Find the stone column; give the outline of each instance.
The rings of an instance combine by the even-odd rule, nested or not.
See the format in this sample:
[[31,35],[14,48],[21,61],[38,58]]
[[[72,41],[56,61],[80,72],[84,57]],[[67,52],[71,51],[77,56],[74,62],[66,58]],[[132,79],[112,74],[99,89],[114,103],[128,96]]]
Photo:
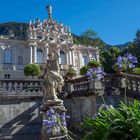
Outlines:
[[44,63],[46,63],[48,58],[48,46],[46,46],[44,52]]
[[[60,56],[60,50],[58,46],[57,49],[58,47],[57,51],[59,55]],[[61,59],[59,56],[59,64],[61,64]]]
[[69,55],[67,51],[66,55],[67,65],[69,65]]
[[71,50],[69,50],[69,65],[72,65],[72,59]]
[[34,49],[34,63],[37,63],[37,46],[35,44]]
[[74,50],[70,51],[72,52],[72,63],[74,67],[75,65],[75,59]]
[[32,46],[30,46],[30,63],[32,63]]
[[[57,56],[57,60],[50,59],[48,62],[48,66],[50,67],[46,67],[47,71],[44,76],[44,84],[43,103],[42,112],[43,118],[42,135],[42,140],[60,140],[60,139],[68,137],[68,132],[66,126],[66,114],[65,116],[66,110],[64,106],[62,100],[58,99],[57,94],[62,92],[62,88],[64,85],[64,80],[57,69],[60,69],[58,62],[59,61]],[[60,50],[58,47],[57,52],[59,54],[60,54]],[[54,72],[55,70],[55,74]]]

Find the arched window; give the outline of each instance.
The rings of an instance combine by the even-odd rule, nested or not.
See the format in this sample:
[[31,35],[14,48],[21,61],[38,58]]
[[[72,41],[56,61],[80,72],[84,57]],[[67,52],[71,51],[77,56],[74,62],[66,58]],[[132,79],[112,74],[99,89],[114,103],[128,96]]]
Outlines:
[[23,65],[23,58],[24,57],[20,56],[18,58],[18,65]]
[[7,64],[12,64],[12,50],[7,49],[5,50],[4,51],[4,63]]
[[38,48],[37,51],[37,63],[40,64],[44,62],[43,59],[43,53],[42,49]]
[[60,51],[60,64],[65,65],[66,63],[66,55],[64,51]]
[[84,67],[86,65],[87,65],[89,61],[88,56],[84,55],[83,58]]

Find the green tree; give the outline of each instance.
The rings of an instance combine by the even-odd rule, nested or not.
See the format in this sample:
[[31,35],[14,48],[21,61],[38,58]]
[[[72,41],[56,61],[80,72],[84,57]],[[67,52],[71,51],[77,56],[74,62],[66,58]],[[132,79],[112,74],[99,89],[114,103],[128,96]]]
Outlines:
[[136,45],[140,46],[140,30],[138,29],[135,36],[133,44],[134,43]]
[[25,66],[24,71],[25,75],[28,76],[36,76],[40,75],[41,71],[39,65],[35,64],[29,64]]
[[87,72],[89,68],[89,66],[83,66],[80,70],[80,75],[85,75]]
[[100,57],[102,65],[103,65],[104,69],[104,71],[108,73],[112,73],[114,70],[113,71],[113,66],[117,58],[121,52],[119,48],[115,47],[110,47],[109,49],[101,52],[101,57]]
[[97,46],[102,49],[105,45],[105,43],[101,40],[96,32],[91,29],[88,30],[84,32],[79,36],[77,36],[73,35],[74,39],[74,43],[78,44],[82,44],[88,46]]

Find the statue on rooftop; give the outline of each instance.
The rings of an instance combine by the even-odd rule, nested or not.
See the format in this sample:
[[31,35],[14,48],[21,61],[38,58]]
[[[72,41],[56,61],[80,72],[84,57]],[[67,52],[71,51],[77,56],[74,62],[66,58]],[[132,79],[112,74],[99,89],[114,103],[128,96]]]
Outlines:
[[52,19],[52,6],[50,5],[47,6],[48,15],[49,19]]

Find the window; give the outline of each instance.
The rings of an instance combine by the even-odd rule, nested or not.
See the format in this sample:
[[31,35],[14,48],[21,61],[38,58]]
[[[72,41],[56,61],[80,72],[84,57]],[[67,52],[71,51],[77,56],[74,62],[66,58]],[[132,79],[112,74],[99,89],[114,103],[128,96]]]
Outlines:
[[66,56],[64,51],[60,51],[60,64],[65,65],[66,63]]
[[10,74],[5,74],[4,77],[6,79],[10,79]]
[[18,65],[23,65],[23,58],[24,57],[20,56],[18,58]]
[[37,63],[39,64],[43,63],[43,53],[42,49],[39,49],[38,47],[37,52]]
[[88,56],[83,56],[83,60],[84,66],[87,65],[89,61]]
[[4,63],[7,64],[12,64],[12,50],[7,49],[5,50],[4,51]]

